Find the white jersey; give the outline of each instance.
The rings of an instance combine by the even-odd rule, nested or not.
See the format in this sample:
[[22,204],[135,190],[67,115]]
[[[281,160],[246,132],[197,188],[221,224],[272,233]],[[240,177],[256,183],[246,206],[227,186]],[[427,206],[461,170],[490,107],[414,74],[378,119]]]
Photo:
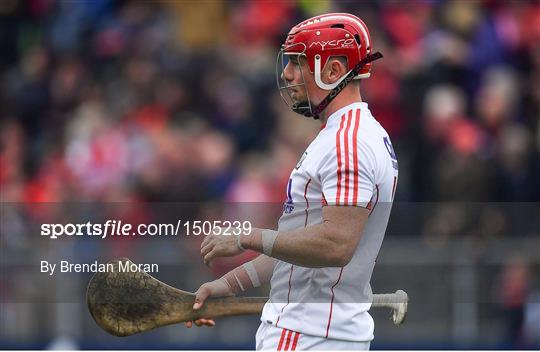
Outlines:
[[337,111],[330,116],[326,124],[309,146],[292,172],[287,187],[287,198],[277,231],[286,231],[322,223],[322,209],[324,205],[347,205],[367,207],[370,213],[361,238],[351,261],[345,267],[306,268],[278,260],[272,276],[270,297],[263,310],[261,321],[282,328],[309,335],[349,341],[369,341],[373,339],[374,324],[369,312],[372,292],[369,282],[387,225],[398,178],[398,168],[395,154],[387,133],[371,114],[366,103],[354,103]]

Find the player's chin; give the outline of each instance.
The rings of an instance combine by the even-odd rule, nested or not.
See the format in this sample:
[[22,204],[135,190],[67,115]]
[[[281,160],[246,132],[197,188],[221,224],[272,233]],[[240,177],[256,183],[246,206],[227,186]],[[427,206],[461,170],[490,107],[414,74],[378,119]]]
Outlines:
[[310,104],[307,98],[305,97],[303,97],[303,98],[296,101],[296,104],[300,106],[308,106]]
[[297,92],[293,92],[291,95],[291,97],[294,103],[297,104],[301,104],[307,101],[306,97],[302,95]]

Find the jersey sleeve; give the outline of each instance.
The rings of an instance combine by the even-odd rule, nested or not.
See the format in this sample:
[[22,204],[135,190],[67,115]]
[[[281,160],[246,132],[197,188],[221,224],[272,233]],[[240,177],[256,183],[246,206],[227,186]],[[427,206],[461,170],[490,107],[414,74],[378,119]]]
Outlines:
[[365,144],[358,141],[349,139],[345,141],[342,136],[341,140],[336,139],[336,147],[324,157],[320,167],[319,173],[323,191],[324,203],[331,205],[349,205],[367,207],[374,193],[375,185],[374,159],[370,150]]

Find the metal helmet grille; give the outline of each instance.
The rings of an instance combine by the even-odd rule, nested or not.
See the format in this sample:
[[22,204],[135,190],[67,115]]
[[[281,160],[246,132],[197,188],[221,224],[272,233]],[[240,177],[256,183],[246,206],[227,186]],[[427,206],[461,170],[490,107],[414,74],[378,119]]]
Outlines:
[[[300,59],[304,54],[300,52],[296,53],[287,53],[284,47],[278,53],[276,63],[276,77],[277,85],[280,95],[288,107],[296,113],[308,117],[319,118],[314,116],[312,106],[307,89],[304,76],[300,64]],[[289,61],[289,56],[296,56],[296,63],[290,63],[297,65],[297,69],[300,70],[302,82],[300,83],[292,84],[286,80],[283,73]],[[292,96],[293,88],[299,88],[304,90],[306,94],[306,101],[295,101]]]

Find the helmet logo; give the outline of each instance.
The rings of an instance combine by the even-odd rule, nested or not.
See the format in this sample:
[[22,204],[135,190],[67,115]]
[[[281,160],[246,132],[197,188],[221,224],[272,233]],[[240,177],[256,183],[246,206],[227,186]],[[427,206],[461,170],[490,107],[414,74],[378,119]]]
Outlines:
[[345,47],[351,47],[352,45],[355,41],[355,39],[351,38],[349,39],[344,39],[324,41],[315,41],[310,44],[309,48],[310,48],[314,46],[320,46],[320,47],[323,52],[326,48],[330,49],[334,49],[338,47],[344,48]]

